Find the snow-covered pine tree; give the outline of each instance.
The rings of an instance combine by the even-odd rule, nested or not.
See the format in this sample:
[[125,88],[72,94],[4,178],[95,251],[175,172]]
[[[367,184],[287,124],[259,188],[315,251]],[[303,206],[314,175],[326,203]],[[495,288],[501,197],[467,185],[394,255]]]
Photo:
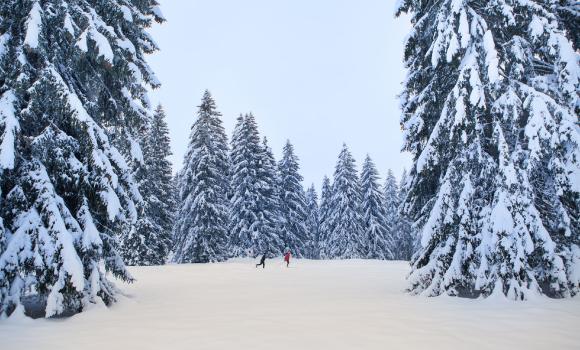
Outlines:
[[309,256],[308,247],[312,240],[310,233],[306,228],[307,213],[305,193],[301,183],[303,178],[299,173],[299,167],[298,158],[295,154],[293,146],[288,139],[284,147],[282,158],[279,162],[278,167],[278,171],[280,179],[279,187],[280,191],[280,203],[282,223],[282,237],[285,243],[286,248],[290,250],[295,257],[304,257]]
[[383,194],[381,192],[378,182],[379,176],[375,165],[369,155],[367,155],[363,164],[360,183],[361,191],[362,228],[366,247],[366,257],[372,259],[377,259],[390,260],[394,258],[393,243],[390,233],[391,226],[388,226]]
[[126,264],[133,265],[159,265],[164,264],[172,246],[172,232],[175,207],[175,187],[173,181],[171,164],[167,157],[171,156],[169,130],[165,120],[166,116],[161,104],[156,109],[143,137],[143,164],[138,166],[138,170],[135,176],[139,186],[139,190],[143,198],[142,211],[136,224],[121,240],[121,253]]
[[148,178],[147,188],[144,189],[143,197],[148,206],[148,216],[158,225],[160,230],[157,234],[155,246],[155,258],[151,261],[157,264],[165,262],[173,245],[172,231],[174,223],[176,209],[176,204],[175,200],[177,189],[175,185],[172,173],[172,165],[168,158],[172,155],[170,143],[169,131],[166,119],[166,115],[163,108],[160,104],[155,111],[153,118],[148,130],[144,154],[145,164],[150,175]]
[[407,177],[405,169],[401,178],[400,185],[397,184],[397,181],[391,169],[388,169],[383,190],[385,201],[384,200],[387,222],[389,229],[390,242],[392,242],[391,250],[394,252],[393,259],[402,260],[410,260],[415,249],[416,241],[413,237],[410,225],[404,214],[400,212],[402,202],[405,195],[403,187]]
[[319,227],[320,223],[320,219],[318,201],[318,196],[313,183],[308,189],[306,193],[306,206],[307,210],[306,227],[310,237],[312,238],[309,242],[307,246],[308,253],[307,257],[313,259],[320,259],[319,243],[320,235]]
[[577,124],[578,78],[578,56],[550,2],[538,1],[513,2],[504,0],[480,1],[447,0],[434,3],[415,0],[402,0],[398,12],[410,12],[413,28],[406,43],[405,62],[409,71],[402,96],[405,149],[415,156],[404,210],[421,230],[421,250],[416,256],[409,279],[411,292],[431,296],[443,294],[466,296],[487,296],[494,292],[512,299],[525,299],[528,294],[542,293],[555,297],[566,297],[580,292],[578,209],[580,205],[580,137]]
[[138,1],[77,2],[58,0],[34,1],[7,0],[0,3],[0,203],[0,216],[3,222],[0,257],[0,314],[5,315],[20,307],[22,298],[31,292],[46,300],[45,316],[49,317],[68,312],[80,311],[93,303],[103,302],[109,304],[115,301],[115,286],[105,277],[108,272],[125,281],[132,281],[117,251],[117,237],[138,218],[135,208],[141,198],[124,155],[132,144],[138,148],[134,140],[150,116],[146,87],[160,85],[145,60],[145,54],[155,51],[157,47],[146,31],[153,21],[163,20],[154,0]]
[[[280,179],[275,157],[266,137],[264,137],[262,143],[259,165],[258,176],[258,183],[260,183],[261,199],[261,209],[263,213],[263,220],[264,226],[263,230],[273,236],[280,239],[285,249],[284,239],[282,230],[284,224],[281,205],[281,196]],[[250,114],[250,122],[255,123],[255,118]],[[278,252],[274,251],[270,253],[273,257]],[[280,246],[280,254],[282,251],[282,246]],[[273,242],[276,241],[269,239]]]
[[173,176],[171,180],[172,184],[172,185],[175,190],[173,193],[173,202],[175,206],[175,211],[174,215],[177,215],[176,214],[179,209],[181,203],[180,198],[180,190],[179,186],[180,182],[181,171],[177,171]]
[[210,93],[206,89],[198,110],[197,117],[191,128],[190,142],[184,161],[184,166],[179,179],[180,195],[179,207],[174,228],[174,238],[175,244],[172,258],[175,263],[198,263],[217,262],[226,260],[229,254],[228,247],[228,232],[229,218],[227,197],[228,191],[228,151],[225,132],[221,122],[221,113],[217,111],[216,105]]
[[177,215],[179,210],[181,206],[180,193],[180,181],[181,171],[176,171],[173,175],[171,179],[171,185],[173,189],[173,194],[172,201],[174,210],[173,215],[174,221],[172,225],[171,236],[171,246],[169,247],[169,251],[165,262],[174,262],[174,254],[175,238],[174,234],[175,222],[177,219]]
[[327,241],[331,231],[330,220],[330,209],[332,201],[332,188],[330,180],[327,176],[324,176],[322,184],[321,193],[321,198],[319,210],[319,226],[318,245],[318,249],[319,255],[321,259],[326,259],[330,258],[326,255],[326,241]]
[[391,169],[388,169],[383,188],[384,202],[386,220],[387,224],[390,229],[392,235],[395,236],[394,228],[398,219],[398,208],[400,204],[399,188],[395,177]]
[[279,202],[278,193],[275,186],[277,182],[276,173],[276,165],[269,147],[261,146],[256,121],[252,114],[238,117],[232,138],[230,158],[231,166],[231,189],[230,220],[231,250],[233,256],[249,256],[253,257],[265,253],[271,256],[279,255],[284,248],[284,244],[279,235]]
[[406,196],[407,171],[404,169],[397,189],[396,190],[397,207],[395,209],[395,221],[391,233],[395,243],[395,259],[409,261],[419,246],[419,241],[413,233],[411,222],[407,218],[401,209],[403,201]]
[[362,225],[361,206],[361,197],[360,186],[355,161],[345,143],[339,155],[335,170],[331,201],[328,215],[329,235],[326,239],[324,245],[324,254],[327,258],[338,259],[363,258],[367,256],[367,243]]

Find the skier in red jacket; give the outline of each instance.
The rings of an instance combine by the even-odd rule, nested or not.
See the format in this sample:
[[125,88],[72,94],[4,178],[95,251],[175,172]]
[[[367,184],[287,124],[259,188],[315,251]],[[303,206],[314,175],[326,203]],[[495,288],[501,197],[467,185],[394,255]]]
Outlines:
[[290,263],[291,254],[289,250],[284,256],[284,261],[286,262],[287,266],[288,268],[289,266],[289,261]]

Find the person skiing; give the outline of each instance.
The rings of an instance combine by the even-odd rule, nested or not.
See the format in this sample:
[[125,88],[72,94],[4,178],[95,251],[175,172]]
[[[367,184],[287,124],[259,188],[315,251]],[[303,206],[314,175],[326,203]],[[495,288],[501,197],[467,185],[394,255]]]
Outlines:
[[284,255],[284,261],[286,262],[287,266],[288,268],[289,266],[289,264],[291,256],[291,252],[290,251],[286,251],[288,252]]
[[266,253],[264,253],[261,258],[259,264],[256,264],[256,268],[261,265],[262,265],[264,269],[265,267]]

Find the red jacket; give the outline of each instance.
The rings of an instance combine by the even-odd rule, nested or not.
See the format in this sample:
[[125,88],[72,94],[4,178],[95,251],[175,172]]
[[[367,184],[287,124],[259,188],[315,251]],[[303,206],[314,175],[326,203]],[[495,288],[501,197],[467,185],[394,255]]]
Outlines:
[[284,257],[284,261],[288,262],[289,261],[291,256],[290,252],[289,252],[285,254]]

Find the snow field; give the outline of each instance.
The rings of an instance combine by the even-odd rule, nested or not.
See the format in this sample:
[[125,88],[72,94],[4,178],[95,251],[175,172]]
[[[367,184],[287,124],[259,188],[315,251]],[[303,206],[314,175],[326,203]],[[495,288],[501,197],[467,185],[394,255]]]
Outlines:
[[409,296],[403,292],[409,267],[407,262],[353,260],[335,261],[294,260],[289,269],[284,266],[281,259],[266,261],[266,269],[256,268],[253,260],[239,259],[224,263],[173,265],[158,267],[136,267],[129,269],[138,281],[131,285],[117,284],[126,294],[119,302],[109,309],[101,305],[68,319],[11,319],[0,321],[0,348],[4,350],[57,349],[339,349],[577,349],[580,342],[580,298],[556,300],[540,297],[524,302],[514,302],[493,297],[483,300],[473,300],[445,297],[430,298]]

